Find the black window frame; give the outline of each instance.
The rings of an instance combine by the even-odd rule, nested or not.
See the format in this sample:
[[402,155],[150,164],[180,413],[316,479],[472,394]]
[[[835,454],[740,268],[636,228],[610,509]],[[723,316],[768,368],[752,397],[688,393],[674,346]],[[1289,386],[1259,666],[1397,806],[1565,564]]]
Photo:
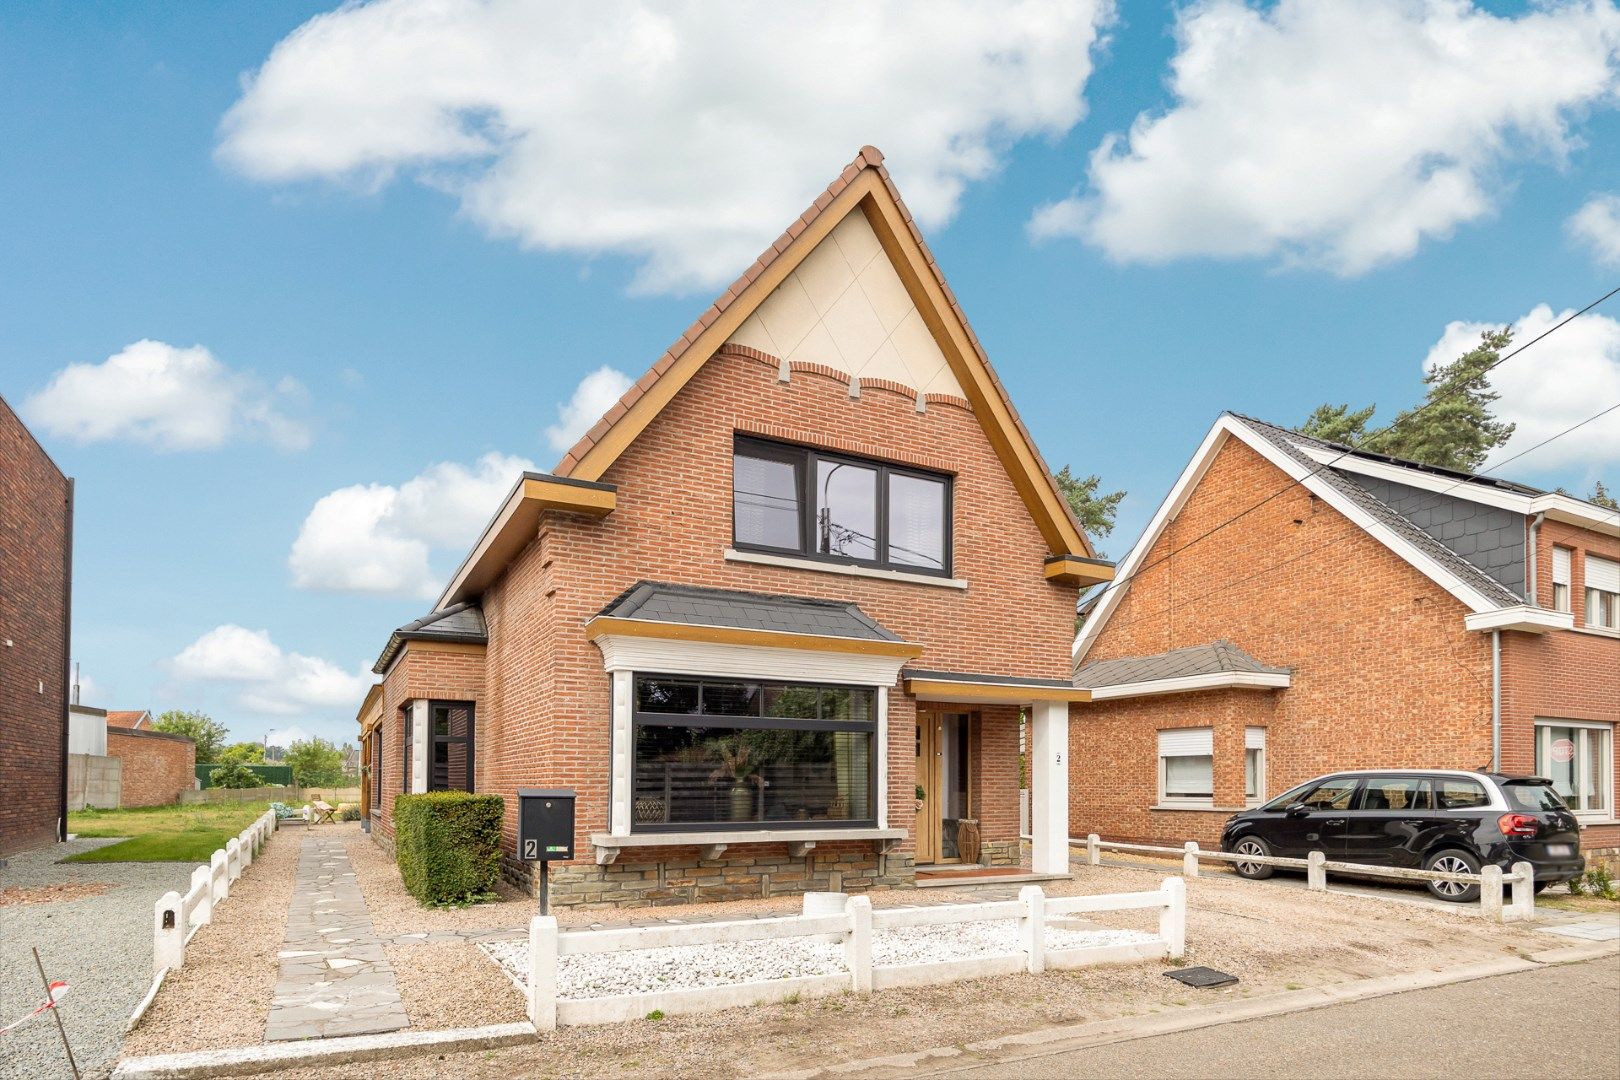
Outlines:
[[[791,548],[741,541],[737,534],[734,493],[733,497],[732,544],[736,550],[793,556],[836,565],[850,565],[947,578],[952,576],[954,557],[954,475],[797,444],[781,442],[738,433],[733,438],[733,493],[735,489],[735,461],[738,454],[790,464],[795,468],[798,494],[799,546]],[[819,464],[824,460],[873,470],[877,472],[875,516],[877,534],[873,543],[880,556],[874,560],[817,552],[815,529]],[[943,484],[943,566],[935,568],[891,560],[889,547],[890,476],[901,475]]]
[[[879,687],[869,685],[646,672],[635,672],[632,678],[629,793],[635,798],[637,775],[636,741],[641,728],[650,726],[742,730],[795,730],[863,733],[871,736],[868,758],[868,804],[872,815],[861,819],[813,820],[778,820],[706,822],[665,822],[643,823],[631,822],[631,833],[722,832],[773,831],[796,829],[876,828],[879,800],[884,797],[878,788],[878,760],[881,750],[878,740]],[[870,720],[777,718],[763,716],[764,688],[781,686],[810,687],[821,689],[865,690],[871,694],[872,708]],[[686,713],[641,711],[640,685],[643,679],[668,680],[697,683],[699,711]],[[754,684],[760,687],[761,706],[758,715],[722,715],[701,712],[705,682]]]
[[[427,720],[429,731],[427,762],[427,792],[444,790],[475,792],[475,739],[477,715],[476,703],[470,700],[430,699],[427,703]],[[436,761],[438,744],[462,743],[466,748],[466,788],[436,787]],[[439,735],[435,719],[435,710],[441,708],[447,709],[465,707],[468,715],[466,736]]]

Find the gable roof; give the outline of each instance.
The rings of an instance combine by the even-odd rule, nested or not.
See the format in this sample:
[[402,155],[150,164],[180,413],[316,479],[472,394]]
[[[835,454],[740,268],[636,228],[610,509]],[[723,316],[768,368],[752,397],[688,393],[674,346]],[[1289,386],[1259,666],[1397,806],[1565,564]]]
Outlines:
[[106,714],[108,723],[117,726],[129,728],[138,728],[145,722],[150,721],[151,715],[148,710],[108,710]]
[[1152,655],[1091,662],[1077,666],[1074,682],[1081,687],[1094,688],[1229,673],[1290,675],[1291,668],[1266,665],[1224,638],[1208,644],[1183,648]]
[[421,617],[394,630],[373,668],[374,673],[383,674],[406,643],[410,641],[435,641],[472,644],[487,644],[487,628],[481,608],[473,603],[461,602]]
[[604,607],[597,617],[697,626],[722,627],[794,634],[894,642],[903,640],[861,611],[855,603],[642,581],[631,587]]
[[[1228,412],[1218,418],[1122,565],[1115,580],[1090,600],[1089,615],[1074,642],[1074,657],[1082,662],[1166,527],[1178,514],[1227,440],[1238,438],[1311,493],[1316,495],[1463,603],[1472,615],[1526,609],[1523,599],[1368,491],[1339,469],[1357,453],[1257,419]],[[1602,512],[1600,508],[1555,494],[1531,495],[1509,492],[1523,503],[1524,513],[1533,512],[1537,501],[1555,499]],[[1503,622],[1499,619],[1469,622],[1470,629],[1488,629]],[[1444,482],[1457,485],[1454,493],[1464,498],[1465,479]],[[1527,621],[1550,626],[1558,621],[1531,617]],[[1494,485],[1479,485],[1476,490],[1497,490]]]
[[854,212],[865,212],[879,240],[936,339],[1010,477],[1022,495],[1053,554],[1094,555],[928,247],[882,163],[882,153],[867,145],[800,217],[689,326],[653,365],[564,456],[555,471],[557,475],[596,482],[660,411],[747,318],[843,218]]

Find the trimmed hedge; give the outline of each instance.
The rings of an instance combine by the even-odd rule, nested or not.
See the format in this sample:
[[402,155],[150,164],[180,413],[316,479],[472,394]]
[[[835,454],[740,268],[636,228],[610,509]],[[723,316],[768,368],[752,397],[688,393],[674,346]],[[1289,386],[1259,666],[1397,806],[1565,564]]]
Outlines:
[[495,897],[505,800],[499,795],[444,791],[400,796],[395,802],[394,815],[396,856],[405,888],[422,904],[474,903]]
[[[292,785],[294,781],[292,768],[286,765],[266,764],[251,764],[243,766],[256,775],[267,785]],[[216,786],[211,782],[212,773],[226,766],[210,763],[200,763],[195,766],[195,774],[203,788]]]

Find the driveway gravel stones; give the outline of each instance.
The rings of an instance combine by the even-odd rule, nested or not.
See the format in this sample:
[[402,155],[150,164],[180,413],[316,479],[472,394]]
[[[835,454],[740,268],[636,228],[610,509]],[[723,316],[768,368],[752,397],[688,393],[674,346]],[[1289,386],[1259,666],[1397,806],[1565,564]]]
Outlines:
[[[154,902],[167,891],[187,888],[192,865],[127,863],[61,864],[59,859],[120,841],[116,837],[68,841],[10,857],[0,876],[0,886],[27,896],[44,889],[68,898],[53,901],[10,904],[0,908],[0,1026],[7,1025],[45,1000],[31,948],[37,947],[50,979],[67,981],[70,990],[58,1008],[81,1071],[91,1076],[116,1055],[126,1021],[152,981],[152,923]],[[55,1024],[49,1015],[41,1014],[7,1035],[0,1044],[0,1077],[45,1077],[70,1075]]]

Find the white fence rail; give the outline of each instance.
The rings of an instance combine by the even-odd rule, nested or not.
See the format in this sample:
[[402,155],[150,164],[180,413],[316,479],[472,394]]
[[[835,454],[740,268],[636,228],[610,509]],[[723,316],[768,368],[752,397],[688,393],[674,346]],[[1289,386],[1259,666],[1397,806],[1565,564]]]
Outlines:
[[[1497,865],[1484,866],[1480,874],[1452,873],[1329,860],[1322,851],[1311,851],[1306,859],[1249,855],[1201,849],[1196,842],[1188,841],[1180,847],[1158,846],[1105,841],[1090,833],[1084,841],[1071,839],[1071,845],[1086,847],[1088,865],[1099,866],[1102,850],[1159,854],[1182,857],[1184,877],[1198,877],[1200,859],[1229,863],[1248,863],[1306,871],[1308,889],[1326,892],[1328,872],[1374,878],[1415,881],[1448,881],[1463,884],[1477,884],[1480,888],[1478,909],[1487,920],[1505,922],[1534,920],[1534,870],[1530,862],[1515,862],[1507,874]],[[1511,886],[1510,902],[1504,903],[1504,885]]]
[[225,847],[213,852],[208,865],[199,865],[193,870],[189,887],[184,895],[174,891],[167,892],[154,903],[154,975],[160,977],[166,970],[182,968],[187,943],[198,928],[210,922],[215,908],[229,897],[231,885],[252,862],[277,827],[275,811],[267,811],[235,837],[229,839]]
[[[1016,901],[874,910],[867,896],[848,897],[842,912],[688,925],[678,925],[560,934],[555,916],[533,917],[529,937],[528,1013],[537,1031],[566,1026],[615,1023],[642,1018],[655,1011],[670,1015],[852,992],[862,994],[893,987],[935,984],[991,975],[1157,958],[1179,959],[1185,952],[1186,899],[1184,881],[1173,877],[1153,892],[1049,899],[1038,886],[1025,886]],[[846,972],[572,1000],[558,996],[558,961],[563,956],[753,940],[781,940],[795,937],[842,943]],[[1017,919],[1019,949],[1008,953],[915,964],[881,965],[873,963],[873,935],[876,930]],[[1046,922],[1049,917],[1074,913],[1157,908],[1161,912],[1159,934],[1151,940],[1082,948],[1047,948]]]

